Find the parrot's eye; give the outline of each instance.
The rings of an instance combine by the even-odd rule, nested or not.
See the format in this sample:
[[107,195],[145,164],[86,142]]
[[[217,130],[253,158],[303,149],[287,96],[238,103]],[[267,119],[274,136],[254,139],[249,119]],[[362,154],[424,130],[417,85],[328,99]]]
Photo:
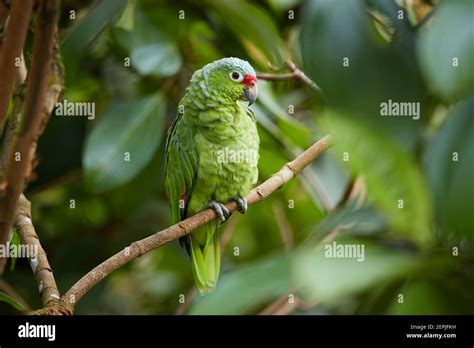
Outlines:
[[240,73],[236,71],[234,71],[229,74],[229,75],[232,80],[238,82],[242,82],[243,80],[243,75]]

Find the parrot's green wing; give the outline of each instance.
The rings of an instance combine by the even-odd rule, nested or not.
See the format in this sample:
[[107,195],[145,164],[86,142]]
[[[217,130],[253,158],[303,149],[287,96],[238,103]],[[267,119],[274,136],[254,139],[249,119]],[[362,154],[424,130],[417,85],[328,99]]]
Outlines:
[[[169,131],[166,146],[166,167],[165,185],[170,202],[172,217],[174,223],[186,218],[188,204],[191,198],[196,179],[199,162],[199,153],[197,145],[194,139],[194,129],[184,122],[183,114],[178,114]],[[220,254],[219,241],[220,235],[216,232],[218,221],[212,221],[194,230],[193,234],[181,237],[179,241],[186,249],[192,260],[192,269],[199,292],[203,293],[208,291],[214,287],[220,271]]]
[[194,139],[194,130],[183,122],[183,113],[179,113],[169,130],[166,146],[165,186],[171,206],[172,220],[175,224],[185,217],[187,204],[191,195],[197,172],[199,160],[199,155],[197,146]]

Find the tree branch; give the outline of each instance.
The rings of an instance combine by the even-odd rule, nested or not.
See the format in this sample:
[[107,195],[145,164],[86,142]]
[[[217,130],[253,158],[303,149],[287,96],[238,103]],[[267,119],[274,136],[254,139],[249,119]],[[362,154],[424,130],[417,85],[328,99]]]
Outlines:
[[306,84],[319,93],[322,92],[321,88],[302,71],[298,68],[292,60],[288,60],[286,63],[288,68],[292,73],[277,74],[267,73],[258,73],[257,76],[258,79],[273,81],[277,80],[298,79]]
[[39,238],[32,223],[31,212],[31,205],[24,195],[21,195],[18,206],[18,212],[16,216],[15,223],[16,229],[23,245],[33,246],[37,253],[34,257],[30,259],[30,264],[38,285],[40,294],[42,298],[43,307],[49,307],[54,305],[59,301],[60,296],[53,273],[48,260],[47,255],[40,243]]
[[[13,107],[8,122],[1,150],[0,163],[0,185],[5,185],[4,178],[6,166],[9,158],[10,158],[12,149],[12,143],[14,138],[14,134],[21,112],[26,88],[25,79],[26,81],[27,72],[22,51],[20,66],[18,70],[17,82],[13,98]],[[0,187],[0,191],[5,188]]]
[[[59,12],[59,0],[41,1],[36,26],[31,67],[29,72],[27,89],[19,127],[16,132],[12,144],[12,150],[6,167],[5,181],[0,187],[4,189],[0,191],[0,244],[7,244],[17,208],[18,200],[31,175],[37,140],[41,134],[52,110],[58,99],[62,86],[62,78],[57,43],[57,23]],[[6,258],[0,258],[0,274],[2,274],[6,262]],[[6,48],[6,41],[3,49],[3,53]],[[14,4],[20,3],[17,0]]]
[[[132,243],[123,250],[114,255],[97,266],[80,279],[77,283],[73,285],[61,299],[64,306],[72,312],[76,303],[91,289],[111,273],[138,257],[159,247],[192,232],[198,227],[215,219],[217,214],[211,209],[207,209],[163,230],[141,240]],[[312,161],[331,146],[331,137],[328,135],[318,141],[302,153],[263,183],[251,191],[247,197],[248,203],[250,205],[262,200],[291,180]],[[235,211],[237,207],[236,202],[230,202],[225,205],[231,211]]]
[[25,0],[23,1],[15,1],[12,3],[10,16],[5,31],[0,54],[0,129],[3,129],[3,124],[8,108],[9,100],[15,80],[17,68],[15,59],[20,58],[27,32],[30,19],[32,14],[33,6],[33,0]]
[[3,39],[5,28],[5,24],[6,24],[9,13],[9,9],[6,7],[2,1],[0,1],[0,51],[3,43]]
[[292,79],[296,78],[296,75],[292,72],[290,73],[283,73],[279,74],[269,73],[257,73],[257,78],[259,79],[272,81],[276,81],[283,80]]

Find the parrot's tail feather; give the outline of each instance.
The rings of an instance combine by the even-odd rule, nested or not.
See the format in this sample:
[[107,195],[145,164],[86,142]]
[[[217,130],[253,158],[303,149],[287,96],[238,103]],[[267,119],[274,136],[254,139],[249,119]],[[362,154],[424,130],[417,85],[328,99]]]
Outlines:
[[196,284],[198,290],[207,283],[207,271],[202,252],[197,242],[193,240],[193,236],[188,236],[190,243],[190,253],[192,264],[192,269]]
[[[190,246],[189,250],[192,263],[192,269],[195,280],[196,286],[200,294],[204,294],[214,291],[220,271],[220,239],[217,230],[218,223],[212,222],[199,228],[191,234],[187,236]],[[204,238],[204,244],[199,244],[200,237],[204,234],[211,234],[211,238]]]

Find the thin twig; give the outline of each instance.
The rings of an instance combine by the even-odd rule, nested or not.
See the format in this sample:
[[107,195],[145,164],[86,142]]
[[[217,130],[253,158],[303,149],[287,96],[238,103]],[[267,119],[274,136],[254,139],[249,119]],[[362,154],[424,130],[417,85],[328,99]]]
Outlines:
[[[12,144],[12,151],[6,166],[5,181],[0,187],[5,189],[0,193],[0,244],[4,244],[8,241],[19,198],[25,187],[31,175],[37,140],[42,133],[50,114],[56,103],[62,88],[62,80],[57,43],[57,23],[59,12],[59,0],[49,0],[41,2],[36,24],[31,67],[29,72],[28,83],[22,115],[18,131],[16,131]],[[0,273],[1,275],[6,263],[6,258],[0,258]],[[6,50],[6,43],[2,49]],[[13,4],[19,4],[16,0]]]
[[308,170],[303,171],[302,176],[306,181],[316,192],[317,198],[318,198],[322,208],[327,213],[334,209],[334,204],[330,201],[327,190],[321,182],[321,181],[316,174],[314,170]]
[[291,79],[296,78],[296,75],[292,72],[290,73],[275,74],[273,73],[258,73],[257,76],[258,79],[266,80],[270,81],[274,81]]
[[355,199],[357,199],[356,206],[355,204],[355,209],[360,209],[363,205],[365,201],[367,194],[367,187],[363,176],[357,176],[353,184],[351,191],[349,192],[348,201]]
[[273,214],[274,214],[281,237],[286,251],[291,251],[293,244],[293,231],[290,225],[286,216],[284,208],[282,207],[282,203],[276,200],[272,205]]
[[294,311],[294,310],[298,308],[300,299],[294,295],[290,302],[290,294],[285,294],[278,298],[258,314],[263,315],[287,315]]
[[180,303],[175,312],[175,315],[184,315],[192,302],[197,293],[197,288],[193,285],[189,290],[185,296],[185,299],[183,303]]
[[278,298],[261,311],[258,315],[288,315],[297,309],[308,310],[318,305],[318,301],[310,301],[304,300],[297,296],[294,291],[290,291],[290,292]]
[[373,11],[369,10],[367,10],[367,13],[372,20],[373,20],[381,26],[387,35],[391,36],[395,30],[391,27],[374,13]]
[[287,315],[291,314],[294,310],[299,309],[308,310],[317,306],[319,301],[315,300],[311,301],[304,300],[297,296],[297,289],[290,289],[289,292],[279,297],[272,302],[262,310],[260,311],[259,315]]
[[431,8],[430,12],[429,12],[422,17],[418,22],[415,27],[416,32],[417,31],[424,27],[428,21],[432,18],[434,13],[435,13],[435,9],[434,9],[432,4]]
[[288,60],[286,64],[291,73],[274,74],[272,73],[258,73],[257,76],[258,79],[273,81],[278,80],[299,79],[306,84],[319,93],[322,93],[321,88],[302,71],[297,67],[293,61]]
[[50,265],[46,253],[42,247],[32,222],[31,213],[31,203],[28,201],[23,194],[20,198],[18,206],[18,212],[15,221],[15,227],[22,243],[23,244],[33,247],[33,250],[36,250],[36,254],[30,259],[30,264],[38,285],[40,294],[42,298],[42,302],[44,307],[52,306],[58,302],[60,298],[59,291]]
[[359,175],[347,185],[347,187],[342,197],[337,205],[338,208],[345,206],[348,202],[354,199],[357,199],[355,209],[360,209],[364,203],[366,198],[367,192],[367,188],[363,176]]
[[[159,247],[167,243],[190,233],[200,226],[213,220],[217,217],[213,209],[207,209],[195,215],[139,241],[134,242],[124,249],[98,265],[84,276],[66,292],[62,298],[63,304],[72,312],[76,303],[91,289],[111,273],[138,257]],[[322,153],[328,149],[331,145],[331,137],[327,135],[314,144],[292,161],[288,163],[278,172],[273,175],[263,183],[251,191],[247,197],[248,204],[250,205],[262,200],[294,178],[297,174]],[[225,205],[230,211],[234,211],[238,208],[236,202],[230,202]]]
[[227,223],[227,225],[224,230],[221,237],[220,242],[221,255],[224,253],[225,249],[231,238],[236,229],[237,224],[240,219],[241,215],[234,215]]
[[259,313],[261,315],[272,315],[276,313],[281,306],[283,306],[287,303],[288,303],[289,298],[289,294],[284,294],[276,299],[272,302]]
[[321,88],[302,71],[295,65],[293,61],[289,60],[288,59],[287,64],[288,68],[291,70],[296,77],[308,85],[316,91],[320,93],[322,92]]
[[322,239],[319,243],[319,245],[325,245],[330,243],[335,240],[335,238],[339,236],[342,231],[352,228],[357,222],[356,221],[352,221],[352,222],[345,224],[340,224],[338,225]]

